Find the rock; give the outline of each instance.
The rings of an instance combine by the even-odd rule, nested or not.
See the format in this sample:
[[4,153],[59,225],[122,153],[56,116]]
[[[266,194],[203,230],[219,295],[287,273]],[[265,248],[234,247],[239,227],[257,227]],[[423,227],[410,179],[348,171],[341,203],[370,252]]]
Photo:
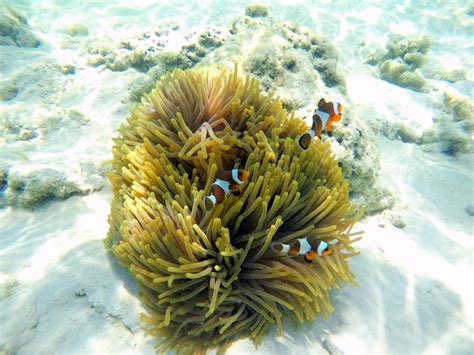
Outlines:
[[2,5],[0,9],[0,45],[6,45],[22,47],[38,47],[41,43],[32,33],[25,17],[11,7],[4,5]]
[[18,92],[18,88],[17,85],[15,85],[14,81],[8,80],[0,82],[0,101],[8,101],[13,99],[17,96]]
[[474,206],[473,204],[469,204],[465,207],[465,211],[468,215],[473,216],[474,216]]
[[69,197],[74,194],[88,193],[100,189],[103,184],[99,181],[82,181],[80,180],[76,181],[60,170],[56,170],[46,166],[31,166],[25,167],[17,166],[9,170],[7,182],[7,186],[4,192],[6,200],[9,205],[16,205],[23,208],[31,208],[48,199],[53,198],[64,199]]

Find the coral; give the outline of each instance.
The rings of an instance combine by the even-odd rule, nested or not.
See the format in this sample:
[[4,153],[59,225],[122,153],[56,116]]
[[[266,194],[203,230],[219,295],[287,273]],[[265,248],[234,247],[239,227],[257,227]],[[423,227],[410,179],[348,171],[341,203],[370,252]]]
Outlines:
[[456,156],[462,153],[467,153],[472,151],[472,140],[471,136],[474,131],[474,103],[467,97],[462,96],[447,91],[443,93],[443,105],[444,111],[437,115],[432,129],[424,132],[418,143],[426,145],[438,145],[440,151],[451,156]]
[[282,77],[284,73],[284,70],[282,66],[281,60],[278,59],[277,51],[273,45],[268,45],[264,44],[259,46],[258,50],[255,51],[244,64],[244,69],[260,78],[263,87],[266,91],[273,85],[278,86],[282,86]]
[[447,81],[451,83],[455,83],[461,81],[467,80],[468,75],[467,74],[466,70],[462,69],[457,69],[453,70],[442,70],[434,71],[431,75],[432,78],[438,80],[443,80]]
[[[109,219],[110,229],[104,244],[136,279],[147,313],[141,316],[148,333],[160,339],[159,350],[174,349],[179,352],[198,354],[212,348],[223,351],[235,340],[247,337],[258,344],[271,327],[275,326],[281,335],[283,318],[288,318],[296,324],[314,319],[320,314],[326,317],[333,311],[328,294],[342,282],[355,282],[348,265],[348,258],[358,253],[351,246],[356,239],[350,228],[356,220],[348,196],[349,188],[328,144],[316,139],[305,153],[296,144],[297,137],[308,129],[304,121],[285,111],[280,100],[271,94],[262,95],[258,81],[250,76],[240,77],[237,72],[212,67],[207,69],[176,70],[162,77],[155,89],[133,108],[127,120],[118,130],[113,149],[113,168],[110,174],[113,196]],[[212,181],[223,172],[236,167],[248,170],[249,178],[238,195],[230,195],[208,212],[201,200],[210,193]],[[330,246],[331,254],[307,264],[302,256],[292,257],[274,251],[270,244],[275,241],[288,243],[306,235],[311,242],[334,241]]]
[[432,150],[428,148],[433,145],[437,145],[439,148],[438,150],[450,156],[456,156],[461,153],[468,153],[471,149],[471,141],[468,135],[457,128],[453,123],[448,121],[445,115],[443,115],[440,123],[438,123],[431,129],[425,132],[420,139],[419,143],[425,145],[426,145],[425,150]]
[[9,169],[8,174],[5,178],[5,188],[3,192],[0,196],[4,195],[5,200],[8,205],[15,205],[19,207],[29,209],[48,199],[65,199],[75,194],[83,194],[98,190],[102,187],[102,180],[99,178],[90,178],[85,180],[72,177],[62,171],[46,167],[40,165],[23,167],[19,165]]
[[198,40],[198,44],[206,48],[213,48],[221,46],[225,41],[226,40],[226,36],[224,32],[220,30],[210,28],[212,29],[207,29],[202,33],[199,35]]
[[[68,154],[68,150],[74,147],[82,137],[91,135],[87,129],[90,122],[80,111],[56,109],[54,111],[38,110],[32,114],[30,110],[0,112],[0,206],[10,205],[30,209],[49,199],[64,199],[76,194],[84,194],[101,189],[105,180],[97,157],[92,157],[86,153],[88,149],[83,146],[72,154]],[[47,147],[46,154],[37,154],[43,146]]]
[[309,29],[303,28],[300,29],[288,24],[284,26],[282,33],[285,38],[291,43],[295,49],[302,49],[310,54],[313,67],[321,76],[326,85],[330,87],[337,87],[343,92],[345,92],[345,80],[337,69],[337,65],[338,57],[336,48],[328,41],[320,37],[310,33]]
[[419,143],[419,141],[420,137],[410,128],[410,126],[398,123],[395,123],[391,128],[397,138],[399,138],[402,142],[409,143]]
[[429,36],[425,35],[422,35],[410,37],[406,37],[398,35],[392,35],[386,46],[388,53],[384,59],[395,59],[399,58],[406,64],[411,66],[411,69],[417,69],[423,64],[425,55],[429,52],[432,42]]
[[251,17],[266,17],[270,14],[268,12],[268,7],[263,4],[254,3],[247,5],[245,9],[245,15]]
[[132,86],[130,97],[132,100],[137,101],[146,93],[153,89],[155,85],[157,80],[164,74],[176,68],[183,69],[189,68],[192,66],[192,62],[184,55],[180,53],[174,52],[162,52],[158,54],[157,58],[159,58],[155,66],[148,71],[147,76],[145,80],[139,82]]
[[[221,45],[225,40],[227,34],[218,29],[207,29],[199,34],[192,34],[177,32],[178,27],[172,28],[162,28],[149,32],[141,32],[116,40],[105,38],[93,41],[85,50],[87,58],[86,63],[91,66],[103,66],[113,71],[122,71],[132,68],[144,73],[158,66],[167,67],[166,71],[176,68],[185,69],[200,61],[207,52]],[[176,43],[182,43],[178,49]]]
[[10,7],[0,4],[0,45],[8,45],[22,47],[37,47],[40,45],[40,41],[33,35],[29,28],[28,23],[25,17]]
[[448,155],[455,156],[461,153],[468,153],[471,147],[471,142],[469,138],[462,134],[452,129],[445,129],[440,133],[441,137],[442,147],[442,152]]
[[447,92],[444,95],[444,103],[445,107],[449,109],[452,113],[454,122],[463,121],[474,121],[474,102],[468,98],[456,95],[451,94]]
[[410,71],[409,66],[405,64],[395,60],[385,60],[379,67],[380,73],[380,77],[385,80],[394,84],[417,91],[421,91],[426,84],[425,79],[421,76],[417,74]]
[[80,24],[74,24],[67,26],[64,30],[64,32],[70,36],[74,37],[79,36],[86,36],[89,34],[89,30],[84,25]]
[[327,92],[329,87],[342,92],[346,91],[344,78],[339,71],[337,63],[337,50],[327,41],[319,37],[312,35],[309,31],[276,21],[269,17],[263,17],[254,18],[246,16],[234,20],[229,30],[232,35],[222,45],[206,55],[200,62],[204,64],[212,64],[227,61],[229,57],[239,57],[245,71],[254,75],[260,80],[265,90],[274,92],[281,98],[286,109],[300,109],[308,105],[315,105],[320,98],[315,98],[315,92]]
[[392,192],[383,187],[379,180],[378,173],[380,169],[380,165],[375,136],[357,117],[352,116],[350,109],[346,109],[344,113],[344,117],[347,122],[344,126],[340,126],[334,131],[332,137],[337,141],[332,144],[334,155],[343,171],[343,175],[350,183],[350,196],[353,203],[365,208],[367,213],[376,213],[393,206],[395,200]]
[[385,52],[378,49],[369,55],[366,62],[371,65],[378,65],[379,74],[381,78],[397,85],[417,91],[422,91],[427,82],[422,75],[415,70],[421,68],[426,60],[426,56],[430,49],[432,42],[429,36],[425,35],[406,37],[399,35],[392,35],[387,43]]
[[31,52],[29,56],[24,56],[24,49],[13,47],[6,51],[2,52],[0,56],[0,73],[0,100],[15,100],[16,102],[23,101],[29,103],[38,101],[43,105],[48,105],[54,102],[58,94],[64,92],[64,85],[66,81],[57,62],[45,54],[38,51]]

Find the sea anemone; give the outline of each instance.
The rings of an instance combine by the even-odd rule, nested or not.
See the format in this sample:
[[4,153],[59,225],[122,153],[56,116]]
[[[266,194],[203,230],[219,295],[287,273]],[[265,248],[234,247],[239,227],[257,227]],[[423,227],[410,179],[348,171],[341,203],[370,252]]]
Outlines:
[[[262,94],[257,80],[249,76],[241,77],[236,66],[233,71],[215,67],[203,69],[176,70],[162,77],[154,89],[132,110],[127,122],[119,127],[113,150],[113,167],[110,176],[113,198],[109,219],[110,229],[104,244],[136,280],[147,314],[140,315],[148,334],[159,338],[157,350],[173,349],[180,353],[204,353],[213,347],[222,352],[235,340],[248,337],[257,345],[272,326],[276,325],[278,333],[282,334],[282,319],[287,318],[298,323],[315,319],[319,313],[326,317],[333,311],[327,293],[341,282],[356,283],[348,265],[348,257],[358,254],[351,245],[357,239],[351,231],[355,219],[348,196],[348,185],[331,153],[329,145],[316,138],[307,151],[302,151],[296,143],[297,138],[308,129],[304,121],[285,111],[279,98]],[[208,211],[202,200],[210,194],[212,184],[220,172],[236,168],[244,169],[250,173],[239,194],[230,194]],[[291,257],[272,248],[272,242],[289,243],[305,236],[312,242],[327,241],[332,252],[309,263],[301,256]]]

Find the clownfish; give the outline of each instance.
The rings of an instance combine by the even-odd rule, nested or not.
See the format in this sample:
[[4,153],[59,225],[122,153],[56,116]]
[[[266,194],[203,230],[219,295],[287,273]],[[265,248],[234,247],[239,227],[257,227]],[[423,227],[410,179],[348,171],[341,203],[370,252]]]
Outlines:
[[331,250],[329,248],[329,244],[326,242],[321,240],[316,242],[316,244],[310,244],[306,236],[305,238],[299,238],[295,241],[290,244],[278,243],[274,243],[272,246],[274,251],[287,254],[290,256],[304,255],[305,261],[309,263],[313,261],[316,256],[325,256],[331,254]]
[[298,144],[303,151],[308,149],[313,138],[316,136],[320,137],[322,130],[326,129],[328,132],[332,132],[332,123],[340,120],[341,118],[343,107],[341,103],[335,102],[326,102],[323,97],[318,103],[318,107],[315,111],[312,118],[313,123],[311,129],[301,135],[298,139]]
[[249,172],[242,169],[237,169],[235,168],[231,170],[224,173],[223,179],[215,179],[211,187],[211,193],[203,199],[206,210],[211,210],[217,203],[221,203],[229,192],[231,192],[237,196],[240,192],[240,186],[247,180],[249,176]]

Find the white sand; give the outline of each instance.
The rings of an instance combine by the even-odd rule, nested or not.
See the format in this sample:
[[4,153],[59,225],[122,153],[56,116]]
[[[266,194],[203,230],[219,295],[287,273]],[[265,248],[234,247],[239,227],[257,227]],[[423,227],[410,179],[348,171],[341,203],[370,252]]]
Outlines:
[[[381,177],[397,198],[394,209],[363,220],[356,228],[365,231],[364,237],[357,245],[362,255],[351,259],[351,267],[361,287],[344,286],[341,291],[331,294],[335,311],[329,320],[320,319],[295,331],[290,328],[283,338],[268,336],[257,350],[246,340],[235,343],[228,354],[367,353],[447,353],[466,354],[474,352],[474,285],[469,278],[473,273],[474,237],[473,218],[466,213],[465,206],[474,203],[474,158],[464,153],[455,159],[437,152],[425,152],[422,146],[387,139],[380,135],[377,139],[381,157]],[[111,195],[106,185],[101,191],[51,202],[30,211],[9,207],[0,209],[0,353],[36,354],[69,353],[153,353],[153,344],[140,330],[138,315],[142,310],[133,281],[105,252],[101,242],[108,230],[107,218]],[[271,10],[273,16],[302,23],[337,43],[342,59],[341,65],[348,78],[348,95],[354,104],[352,109],[363,117],[372,114],[387,121],[409,123],[419,134],[431,126],[438,109],[434,105],[440,93],[419,94],[376,79],[363,63],[366,47],[359,45],[363,39],[368,44],[385,44],[387,30],[414,33],[425,31],[436,37],[439,45],[433,50],[443,58],[457,56],[456,64],[470,71],[474,64],[468,53],[468,32],[474,25],[460,15],[463,3],[450,2],[438,10],[412,5],[403,6],[391,1],[383,5],[361,7],[344,1],[318,6],[275,4]],[[0,154],[0,159],[17,161],[18,169],[38,159],[62,169],[70,164],[80,170],[84,156],[98,164],[110,158],[110,139],[116,126],[124,117],[127,109],[119,94],[141,75],[130,69],[124,72],[110,72],[88,67],[59,84],[58,92],[45,98],[33,95],[31,112],[46,109],[81,110],[92,122],[79,137],[55,137],[56,147],[48,148],[20,142],[16,148],[41,152],[26,161],[16,149]],[[46,2],[30,7],[25,0],[19,8],[25,12],[38,36],[48,44],[47,48],[23,53],[26,64],[35,62],[37,53],[63,61],[81,62],[80,53],[58,48],[61,36],[57,31],[65,22],[84,22],[92,32],[124,31],[153,23],[160,16],[175,14],[170,20],[185,26],[222,23],[243,10],[220,2],[210,10],[196,3],[168,6],[143,3],[137,10],[124,1],[121,5],[92,6],[89,10],[80,5],[61,6]],[[0,112],[30,112],[21,98],[0,105]],[[1,47],[0,62],[17,52]],[[11,67],[1,73],[13,76],[14,63],[9,61]],[[147,11],[146,20],[140,20],[140,11]],[[455,91],[457,86],[443,83]],[[175,16],[179,8],[184,16]],[[472,80],[462,87],[472,87]],[[447,58],[443,63],[453,64]],[[91,176],[99,175],[95,169]]]

